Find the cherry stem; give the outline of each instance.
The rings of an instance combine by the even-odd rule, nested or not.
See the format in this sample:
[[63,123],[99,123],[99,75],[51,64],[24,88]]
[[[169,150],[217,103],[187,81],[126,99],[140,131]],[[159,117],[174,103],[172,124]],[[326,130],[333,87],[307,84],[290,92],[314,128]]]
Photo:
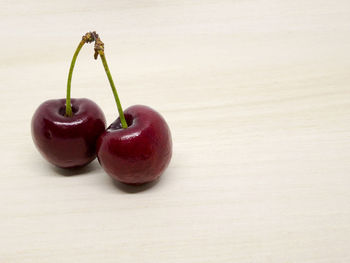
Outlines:
[[85,43],[90,43],[94,41],[94,39],[91,32],[87,32],[82,38],[73,56],[70,67],[68,77],[67,85],[66,104],[66,111],[65,115],[70,118],[73,114],[71,104],[71,84],[72,76],[76,60],[79,53]]
[[123,111],[118,95],[113,79],[108,66],[104,52],[104,44],[101,40],[96,32],[92,32],[92,35],[95,41],[95,53],[94,57],[96,60],[99,54],[103,65],[110,84],[115,100],[118,109],[120,121],[121,121],[122,128],[126,129],[128,127]]

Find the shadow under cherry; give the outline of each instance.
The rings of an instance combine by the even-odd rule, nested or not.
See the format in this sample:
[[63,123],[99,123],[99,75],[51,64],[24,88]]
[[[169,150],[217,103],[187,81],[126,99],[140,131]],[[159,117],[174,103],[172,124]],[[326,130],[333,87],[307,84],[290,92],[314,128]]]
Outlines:
[[113,183],[115,187],[122,191],[126,193],[132,194],[142,192],[154,187],[158,184],[161,179],[159,178],[152,182],[144,184],[138,185],[130,185],[123,183],[117,181],[111,178],[110,179]]
[[80,167],[70,168],[64,169],[66,168],[61,168],[56,166],[50,165],[51,169],[52,170],[58,175],[67,177],[74,176],[82,175],[87,174],[96,170],[100,167],[99,166],[95,160],[87,165]]

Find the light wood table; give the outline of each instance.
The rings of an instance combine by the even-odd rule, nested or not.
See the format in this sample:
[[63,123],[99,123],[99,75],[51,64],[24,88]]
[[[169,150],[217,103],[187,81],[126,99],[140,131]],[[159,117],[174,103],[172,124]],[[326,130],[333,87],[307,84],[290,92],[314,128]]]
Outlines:
[[[304,0],[178,1],[19,1],[0,1],[1,56],[0,61],[1,114],[0,125],[1,166],[0,173],[0,263],[55,262],[123,262],[202,263],[206,262],[245,263],[297,263],[350,262],[350,2],[346,0]],[[139,189],[116,186],[95,161],[84,170],[72,174],[53,167],[43,160],[32,143],[30,128],[31,117],[40,103],[47,99],[64,97],[69,63],[81,36],[89,30],[97,30],[105,44],[106,54],[124,108],[136,104],[148,105],[161,112],[171,127],[174,145],[173,160],[161,180],[151,188]],[[100,61],[93,61],[93,47],[86,45],[79,56],[73,78],[72,97],[90,97],[103,108],[109,124],[118,116],[114,100]]]

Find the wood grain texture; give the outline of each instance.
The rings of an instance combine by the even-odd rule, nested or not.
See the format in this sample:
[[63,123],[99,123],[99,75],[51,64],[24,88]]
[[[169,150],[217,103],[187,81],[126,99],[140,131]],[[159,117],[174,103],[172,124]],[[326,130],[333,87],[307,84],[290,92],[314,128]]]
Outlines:
[[[271,1],[263,0],[199,1],[0,1],[1,58],[0,63],[1,114],[0,123],[1,162],[0,177],[0,262],[8,263],[47,262],[184,262],[297,263],[350,262],[350,89],[350,4],[349,0]],[[174,144],[174,155],[170,166],[159,182],[152,187],[138,192],[116,186],[95,162],[76,174],[56,169],[45,162],[34,148],[30,133],[30,120],[35,109],[44,99],[64,97],[69,62],[81,35],[89,30],[97,30],[105,43],[107,58],[124,107],[136,104],[149,105],[161,112],[171,127]],[[92,46],[86,46],[78,59],[72,85],[72,96],[93,98],[104,110],[109,123],[117,117],[117,111],[101,63],[92,59]]]

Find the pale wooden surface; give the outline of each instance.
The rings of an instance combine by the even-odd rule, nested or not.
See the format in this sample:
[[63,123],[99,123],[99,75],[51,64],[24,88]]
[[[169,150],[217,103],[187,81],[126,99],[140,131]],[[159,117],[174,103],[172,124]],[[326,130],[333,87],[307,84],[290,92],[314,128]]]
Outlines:
[[[349,0],[330,1],[262,1],[69,1],[0,1],[1,56],[0,61],[1,114],[0,225],[0,263],[53,262],[228,262],[252,263],[261,262],[290,263],[350,262],[350,14]],[[171,127],[174,143],[174,155],[170,166],[159,183],[144,191],[131,193],[115,186],[95,161],[80,175],[66,176],[46,163],[34,148],[30,133],[30,119],[37,106],[45,99],[64,97],[68,68],[72,54],[82,34],[90,30],[97,30],[106,44],[106,54],[124,107],[136,104],[146,104],[161,112]],[[86,46],[78,59],[73,81],[72,97],[91,97],[103,108],[109,122],[113,121],[117,113],[109,86],[100,61],[92,61],[92,46]]]

